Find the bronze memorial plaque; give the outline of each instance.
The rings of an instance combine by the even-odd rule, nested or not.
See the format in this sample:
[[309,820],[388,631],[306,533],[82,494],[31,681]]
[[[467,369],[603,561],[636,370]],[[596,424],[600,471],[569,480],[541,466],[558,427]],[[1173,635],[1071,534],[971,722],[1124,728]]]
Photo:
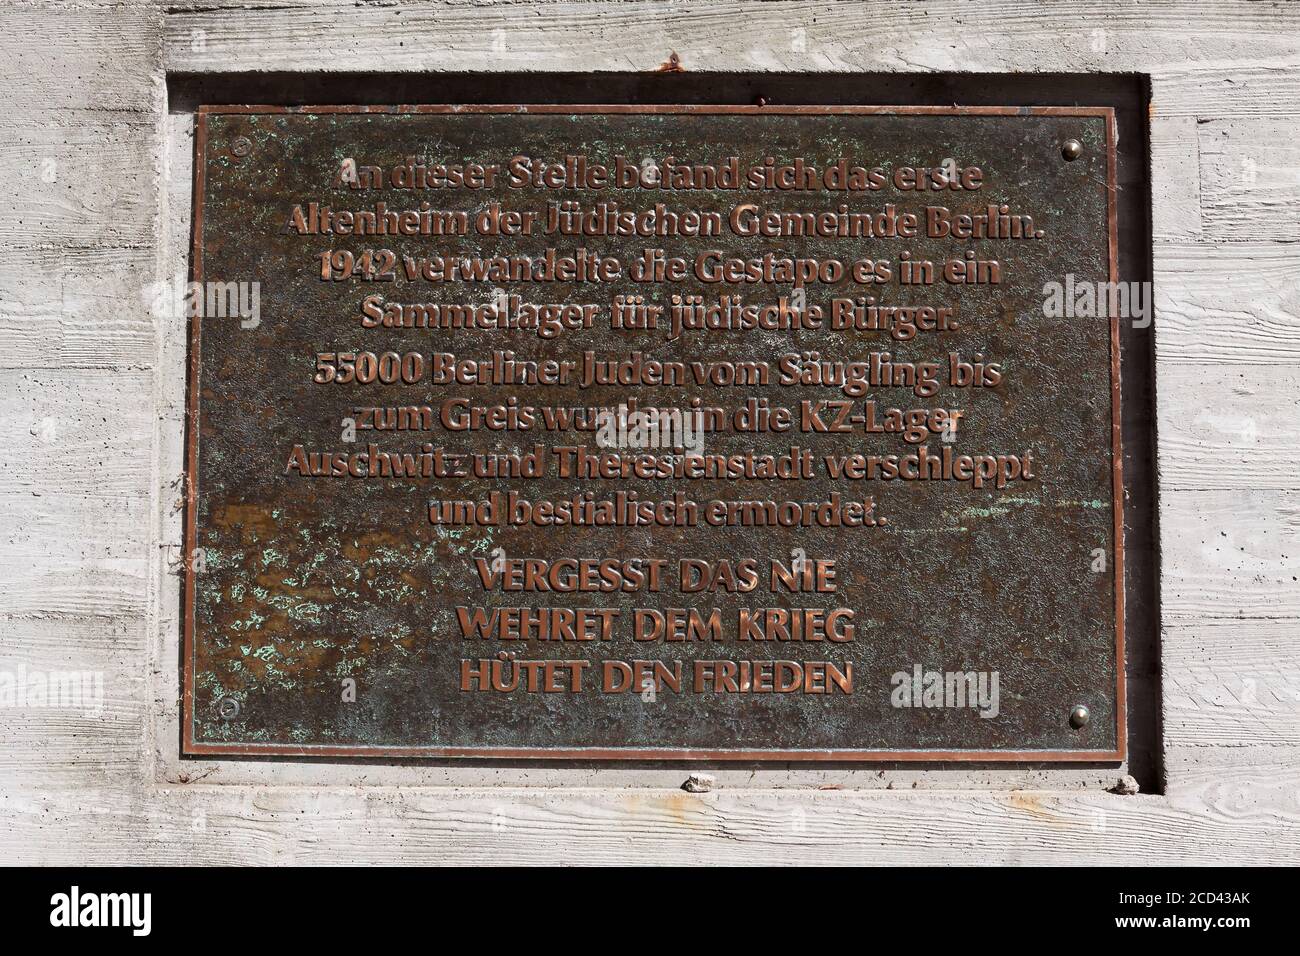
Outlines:
[[185,753],[611,759],[1120,761],[1124,753],[1123,567],[1117,322],[1114,119],[1110,108],[405,106],[399,107],[207,107],[198,112],[190,315],[183,738]]

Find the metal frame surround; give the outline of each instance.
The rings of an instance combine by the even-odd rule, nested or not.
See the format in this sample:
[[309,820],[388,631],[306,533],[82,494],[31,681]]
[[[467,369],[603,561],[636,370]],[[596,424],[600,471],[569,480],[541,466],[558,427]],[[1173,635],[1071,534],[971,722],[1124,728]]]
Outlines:
[[[1115,750],[1059,750],[825,749],[682,749],[635,747],[505,747],[304,744],[231,742],[212,743],[195,740],[196,571],[193,562],[184,562],[182,752],[191,755],[236,756],[413,758],[421,757],[596,761],[637,760],[681,761],[886,762],[1030,762],[1103,763],[1124,761],[1128,741],[1125,659],[1125,586],[1124,535],[1126,495],[1123,480],[1119,317],[1109,315],[1113,542],[1114,579],[1116,746]],[[499,115],[763,115],[1030,116],[1102,118],[1106,124],[1106,162],[1108,282],[1119,282],[1115,111],[1112,107],[1018,106],[715,105],[547,104],[440,104],[376,106],[350,104],[299,106],[247,105],[200,106],[196,116],[191,278],[203,282],[203,224],[209,115],[286,115],[374,114]],[[200,318],[196,316],[189,323],[189,391],[187,405],[185,554],[193,554],[197,546],[198,449],[200,438]]]

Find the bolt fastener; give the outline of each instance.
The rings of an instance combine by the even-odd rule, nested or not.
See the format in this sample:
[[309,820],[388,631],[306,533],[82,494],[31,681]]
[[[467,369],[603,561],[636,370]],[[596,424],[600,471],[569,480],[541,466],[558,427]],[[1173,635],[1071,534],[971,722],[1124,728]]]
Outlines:
[[220,718],[224,720],[233,720],[239,716],[241,709],[239,702],[234,697],[224,697],[219,700],[217,704],[217,711]]
[[252,149],[252,142],[247,136],[238,136],[233,139],[231,143],[230,150],[233,155],[237,157],[243,157],[248,155]]
[[1079,705],[1074,707],[1070,714],[1070,723],[1073,728],[1080,729],[1084,727],[1089,723],[1090,717],[1090,713],[1087,706]]
[[1061,153],[1065,160],[1069,161],[1073,161],[1079,158],[1083,152],[1083,145],[1078,139],[1069,139],[1062,146]]

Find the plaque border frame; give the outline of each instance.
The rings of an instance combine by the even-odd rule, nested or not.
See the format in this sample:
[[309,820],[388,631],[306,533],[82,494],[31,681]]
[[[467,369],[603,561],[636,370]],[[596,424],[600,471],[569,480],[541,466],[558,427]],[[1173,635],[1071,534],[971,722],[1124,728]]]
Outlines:
[[[197,482],[199,406],[200,317],[189,318],[186,403],[183,635],[180,756],[229,757],[265,756],[274,757],[472,758],[551,761],[701,761],[891,763],[1123,763],[1127,754],[1127,719],[1125,630],[1124,495],[1122,476],[1122,425],[1120,405],[1120,346],[1118,313],[1110,311],[1110,345],[1116,695],[1116,748],[1112,750],[948,750],[926,749],[864,750],[847,748],[773,749],[741,748],[719,749],[611,747],[473,747],[199,742],[194,739],[195,570],[189,557],[197,547]],[[196,108],[190,273],[192,281],[203,282],[202,246],[208,115],[246,114],[517,114],[854,115],[1044,116],[1104,118],[1106,130],[1108,281],[1118,283],[1117,164],[1117,129],[1115,107],[1001,106],[731,105],[551,104],[407,104],[399,105],[201,105]]]

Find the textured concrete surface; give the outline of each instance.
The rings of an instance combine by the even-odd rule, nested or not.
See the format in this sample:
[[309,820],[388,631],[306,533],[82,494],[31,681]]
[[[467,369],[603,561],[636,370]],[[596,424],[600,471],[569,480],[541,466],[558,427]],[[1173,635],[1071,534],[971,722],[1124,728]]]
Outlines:
[[[0,151],[11,182],[0,198],[0,531],[0,668],[100,673],[104,700],[93,710],[0,707],[0,855],[10,862],[615,862],[1296,862],[1300,855],[1300,552],[1300,261],[1300,7],[1226,2],[1145,5],[993,2],[957,6],[783,3],[516,3],[190,2],[6,3],[0,4]],[[184,272],[189,194],[189,115],[168,101],[172,86],[245,73],[377,72],[400,78],[445,71],[654,72],[673,55],[686,71],[805,72],[1136,72],[1150,76],[1160,550],[1163,794],[1118,795],[1114,770],[706,769],[716,779],[707,794],[679,791],[690,769],[181,761],[177,756],[176,678],[184,323],[149,310],[156,285]]]

